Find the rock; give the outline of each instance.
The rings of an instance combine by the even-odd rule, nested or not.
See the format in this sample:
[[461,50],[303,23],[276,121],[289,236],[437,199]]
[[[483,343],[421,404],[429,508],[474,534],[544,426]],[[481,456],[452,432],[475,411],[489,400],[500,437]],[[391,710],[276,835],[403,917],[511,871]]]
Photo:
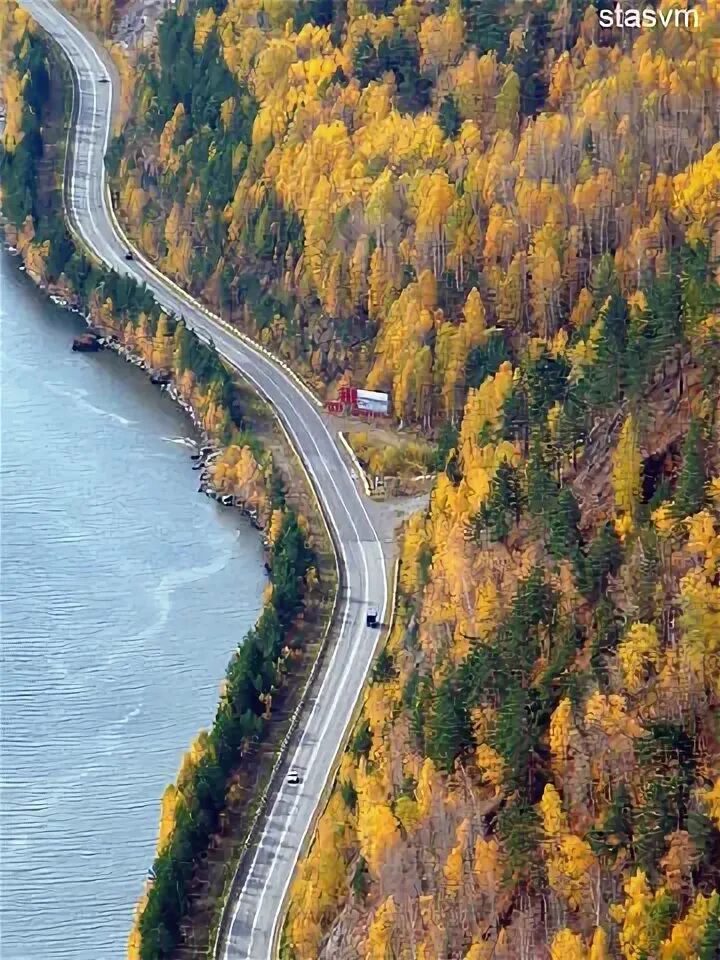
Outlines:
[[72,345],[72,350],[78,352],[97,352],[103,347],[99,337],[94,333],[88,333],[74,338]]

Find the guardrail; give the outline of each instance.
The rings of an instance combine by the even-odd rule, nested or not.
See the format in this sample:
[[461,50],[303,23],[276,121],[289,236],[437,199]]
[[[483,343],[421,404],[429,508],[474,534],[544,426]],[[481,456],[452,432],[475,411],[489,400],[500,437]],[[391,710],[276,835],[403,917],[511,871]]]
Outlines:
[[366,474],[364,469],[360,463],[358,458],[348,441],[343,432],[339,430],[338,436],[342,445],[347,452],[356,470],[362,481],[365,493],[369,498],[371,495],[371,488]]
[[[287,733],[282,740],[265,789],[259,798],[258,806],[240,850],[233,876],[224,898],[220,923],[209,956],[220,959],[222,945],[228,932],[228,906],[237,890],[247,854],[252,845],[253,838],[265,812],[280,770],[285,761],[288,750],[307,702],[308,695],[317,677],[321,661],[326,651],[331,631],[335,624],[335,615],[339,594],[344,582],[341,571],[338,551],[324,509],[308,471],[280,417],[276,415],[276,419],[289,445],[300,465],[317,506],[333,551],[336,576],[336,586],[329,618],[317,654],[305,683],[298,703],[291,717]],[[266,397],[266,401],[272,406],[270,399]]]
[[[307,702],[308,695],[316,679],[333,628],[341,588],[344,584],[337,547],[324,508],[304,462],[281,417],[274,410],[274,416],[305,477],[306,482],[318,508],[333,554],[335,569],[335,589],[326,627],[314,660],[285,735],[280,745],[264,791],[261,795],[254,815],[241,846],[233,876],[225,893],[220,922],[211,951],[212,958],[218,956],[226,931],[227,906],[236,890],[247,853],[251,846],[292,740]],[[185,302],[189,302],[212,321],[243,342],[252,351],[262,354],[285,371],[317,406],[322,407],[322,403],[297,373],[272,353],[214,314],[184,291],[173,281],[162,274],[128,239],[118,221],[112,203],[109,187],[105,181],[105,202],[117,237],[133,250],[134,256],[163,284],[170,286]],[[73,152],[71,132],[76,123],[78,110],[77,79],[70,60],[61,46],[45,31],[55,49],[59,51],[70,74],[72,96],[69,126],[64,155],[62,192],[66,223],[74,239],[96,263],[101,264],[101,260],[85,241],[74,219],[72,202],[68,192],[71,178],[68,174]],[[272,400],[265,394],[263,399],[273,409]]]
[[[365,695],[357,698],[355,706],[341,737],[320,797],[300,848],[276,918],[276,922],[272,932],[271,947],[269,960],[278,960],[281,941],[281,934],[288,905],[290,893],[298,864],[309,852],[314,841],[317,822],[324,811],[335,785],[342,756],[347,748],[350,735],[359,718],[365,703]],[[393,628],[396,613],[400,566],[399,557],[394,564],[392,595],[389,620],[386,628],[380,632],[363,681],[364,692],[371,666],[383,645],[388,642]]]
[[169,287],[183,300],[201,313],[208,319],[219,326],[230,335],[240,340],[251,351],[261,355],[283,370],[307,396],[315,405],[322,409],[324,405],[303,378],[284,361],[271,351],[259,344],[240,329],[230,324],[220,316],[214,313],[198,300],[182,288],[171,278],[162,273],[131,241],[118,221],[112,202],[109,185],[105,182],[106,203],[116,233],[133,253],[134,257],[159,281]]
[[[209,955],[217,958],[227,932],[228,905],[232,900],[237,888],[247,854],[262,818],[306,704],[309,693],[317,678],[335,621],[338,598],[345,583],[338,550],[325,509],[298,449],[280,416],[276,413],[276,419],[290,448],[296,456],[320,513],[334,556],[336,576],[336,584],[331,611],[319,648],[290,721],[287,732],[281,743],[265,789],[259,798],[257,808],[242,844],[232,879],[225,893],[220,923]],[[283,370],[318,408],[324,405],[305,381],[287,363],[215,314],[162,273],[128,238],[117,218],[107,180],[103,177],[105,204],[116,236],[160,283],[174,291],[181,301],[191,306],[234,338],[240,340],[250,352],[264,357]],[[68,166],[72,148],[69,130],[66,145],[63,176],[63,200],[68,226],[74,237],[94,260],[99,261],[97,254],[88,247],[74,221],[71,199],[68,195]],[[347,738],[362,708],[362,701],[358,700],[339,745],[312,822],[316,824],[319,813],[325,806],[325,798],[337,775],[337,765],[347,742]],[[76,77],[69,58],[57,43],[70,69],[72,81],[71,129],[76,123],[77,115]],[[348,451],[362,478],[366,494],[370,493],[368,481],[355,455],[344,437],[340,434],[341,441]],[[397,561],[395,571],[389,632],[394,618],[399,568]],[[278,914],[273,934],[274,944],[284,915],[288,884],[282,908]],[[363,680],[365,684],[372,663],[383,639],[380,634]],[[295,866],[299,860],[312,834],[308,830]],[[265,401],[274,406],[270,398],[264,394]]]

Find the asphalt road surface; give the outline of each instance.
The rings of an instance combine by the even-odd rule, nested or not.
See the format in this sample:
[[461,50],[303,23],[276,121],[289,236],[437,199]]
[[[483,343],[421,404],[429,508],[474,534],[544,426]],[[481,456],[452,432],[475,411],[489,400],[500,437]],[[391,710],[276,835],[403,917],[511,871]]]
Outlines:
[[229,905],[229,931],[217,954],[224,960],[268,960],[275,930],[280,921],[284,897],[301,847],[372,660],[378,632],[365,626],[367,607],[376,604],[384,621],[388,612],[388,570],[378,534],[338,446],[336,434],[317,401],[292,376],[261,351],[241,339],[150,265],[137,250],[130,262],[124,258],[129,246],[109,206],[103,159],[109,138],[113,95],[113,75],[106,67],[106,54],[95,39],[86,35],[48,0],[20,1],[65,51],[76,76],[74,146],[67,188],[71,225],[98,257],[121,273],[129,273],[148,285],[164,308],[182,316],[200,335],[211,336],[219,352],[271,402],[287,429],[306,466],[332,528],[347,583],[338,604],[339,636],[327,662],[318,695],[309,703],[289,753],[288,765],[300,771],[301,783],[297,786],[282,782],[251,853],[239,894]]

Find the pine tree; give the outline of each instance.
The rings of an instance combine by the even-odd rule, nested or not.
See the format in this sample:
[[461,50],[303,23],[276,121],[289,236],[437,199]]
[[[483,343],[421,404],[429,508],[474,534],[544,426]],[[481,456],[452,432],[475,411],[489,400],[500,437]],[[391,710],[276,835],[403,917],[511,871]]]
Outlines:
[[701,510],[705,502],[705,494],[706,474],[702,422],[694,418],[690,425],[683,448],[683,462],[675,493],[673,512],[680,519],[693,515]]
[[380,70],[380,66],[377,53],[369,33],[364,33],[360,38],[355,47],[353,57],[353,67],[354,73],[359,82],[363,87],[368,85],[371,81],[377,78]]
[[271,232],[270,213],[269,206],[264,206],[258,218],[255,228],[253,246],[257,255],[261,257],[268,257],[272,254],[273,246],[273,237]]
[[543,106],[548,90],[548,83],[544,73],[544,63],[547,50],[550,44],[550,28],[548,15],[543,8],[532,12],[528,19],[524,35],[522,48],[513,59],[513,65],[520,81],[520,109],[523,116],[534,116]]
[[698,960],[715,960],[720,954],[720,897],[717,892],[712,895],[712,902],[711,911],[707,921],[698,953]]
[[633,839],[633,809],[629,792],[626,784],[621,781],[613,792],[611,801],[606,813],[601,827],[592,829],[588,836],[591,847],[596,856],[604,858],[611,867],[622,850],[634,855]]
[[455,138],[460,129],[462,119],[460,114],[454,97],[449,93],[443,100],[439,110],[438,119],[439,125],[445,136],[449,138]]
[[357,791],[352,781],[348,780],[346,781],[342,781],[340,788],[343,800],[348,810],[354,812],[356,808],[358,796]]
[[350,748],[351,753],[357,759],[361,756],[367,756],[372,745],[372,735],[370,729],[369,722],[365,718],[358,727],[353,738]]
[[609,296],[618,296],[620,292],[614,261],[610,254],[603,254],[593,271],[590,286],[594,308],[599,311]]
[[564,487],[557,496],[549,512],[548,547],[551,553],[556,559],[571,558],[576,556],[579,542],[578,524],[580,520],[580,509],[570,487]]
[[604,591],[607,583],[607,575],[616,573],[622,561],[622,547],[617,534],[611,524],[606,523],[598,532],[592,541],[586,554],[578,557],[577,565],[578,587],[585,596],[591,597]]
[[479,56],[495,49],[499,58],[503,57],[506,51],[511,26],[506,14],[505,5],[499,0],[485,0],[481,3],[476,0],[462,0],[467,40],[476,46]]
[[507,805],[498,816],[498,833],[502,842],[505,855],[505,882],[528,882],[540,885],[545,881],[542,858],[537,855],[543,838],[541,825],[535,807],[517,801]]
[[510,358],[505,339],[502,334],[492,333],[485,343],[479,344],[468,353],[465,363],[465,384],[476,389],[489,377],[494,377],[504,362]]
[[450,680],[445,680],[436,691],[429,725],[428,754],[437,764],[449,772],[453,769],[455,759],[472,741],[472,737],[467,712]]
[[317,26],[326,26],[332,24],[333,20],[333,0],[298,0],[293,13],[293,22],[295,31],[298,32],[308,23],[313,23]]
[[595,408],[604,409],[620,399],[624,390],[624,375],[628,320],[627,303],[621,295],[611,294],[601,308],[602,328],[597,347],[596,359],[587,369],[586,375],[588,400]]
[[504,460],[498,468],[491,482],[491,491],[487,501],[482,506],[475,520],[476,536],[481,537],[486,530],[496,540],[503,540],[509,533],[513,524],[519,523],[525,499],[519,474],[517,469]]
[[510,512],[516,524],[520,521],[525,498],[517,469],[504,460],[497,469],[493,482],[493,494],[506,510]]
[[535,746],[535,733],[534,726],[531,722],[530,699],[528,691],[520,687],[516,687],[506,693],[498,712],[496,725],[492,738],[492,745],[503,758],[507,775],[507,786],[520,792],[520,796],[526,796],[532,777],[531,763]]

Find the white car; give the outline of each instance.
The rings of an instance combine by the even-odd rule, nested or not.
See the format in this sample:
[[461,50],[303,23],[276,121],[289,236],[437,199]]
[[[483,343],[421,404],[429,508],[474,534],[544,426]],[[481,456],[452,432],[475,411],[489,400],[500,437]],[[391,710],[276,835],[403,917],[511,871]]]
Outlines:
[[301,777],[299,772],[295,768],[291,768],[288,774],[287,779],[288,784],[294,785],[298,785],[301,781]]

